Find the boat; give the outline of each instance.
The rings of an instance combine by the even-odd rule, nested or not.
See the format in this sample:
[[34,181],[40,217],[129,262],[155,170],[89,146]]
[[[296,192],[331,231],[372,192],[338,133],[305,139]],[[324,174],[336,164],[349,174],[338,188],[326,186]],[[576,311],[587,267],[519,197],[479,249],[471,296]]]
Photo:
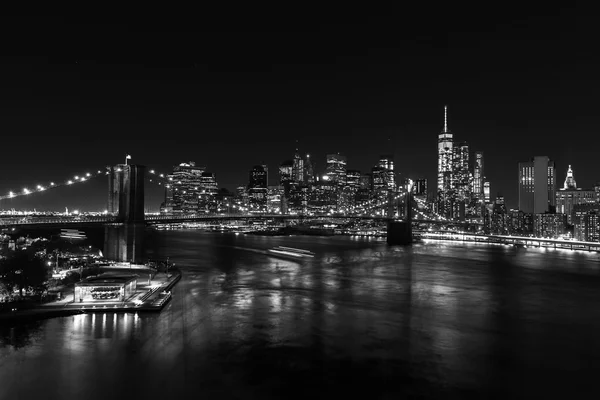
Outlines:
[[301,249],[282,246],[278,246],[268,250],[268,252],[278,256],[287,256],[297,258],[314,258],[314,253],[310,251]]

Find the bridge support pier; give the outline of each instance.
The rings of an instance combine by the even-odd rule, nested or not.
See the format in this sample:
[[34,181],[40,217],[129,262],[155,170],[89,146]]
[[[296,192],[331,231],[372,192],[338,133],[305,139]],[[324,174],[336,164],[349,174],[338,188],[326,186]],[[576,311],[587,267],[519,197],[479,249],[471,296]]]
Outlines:
[[412,230],[412,182],[407,184],[406,190],[404,213],[405,221],[399,221],[389,220],[387,224],[387,243],[391,245],[409,245],[413,243]]
[[388,221],[387,226],[387,243],[391,245],[411,245],[413,240],[412,235],[412,225],[410,221],[405,222],[403,221]]
[[107,225],[105,229],[104,256],[109,260],[121,262],[143,263],[143,242],[145,229],[144,200],[145,166],[137,165],[120,164],[109,169],[109,186],[108,213],[117,216],[121,224]]
[[124,223],[126,224],[111,225],[105,226],[104,257],[110,260],[120,262],[131,262],[137,264],[143,263],[143,241],[146,227],[144,223]]

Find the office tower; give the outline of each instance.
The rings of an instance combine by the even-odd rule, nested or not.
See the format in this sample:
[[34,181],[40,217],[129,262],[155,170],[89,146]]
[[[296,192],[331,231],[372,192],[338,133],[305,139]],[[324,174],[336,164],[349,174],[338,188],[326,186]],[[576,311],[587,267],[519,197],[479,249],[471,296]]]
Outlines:
[[519,209],[524,212],[530,214],[535,214],[555,211],[556,191],[555,168],[555,163],[546,156],[535,156],[531,161],[519,163]]
[[310,156],[310,154],[306,154],[305,163],[304,161],[305,177],[305,181],[309,184],[313,184],[315,180],[315,176],[312,162]]
[[508,233],[508,215],[505,203],[504,197],[499,193],[497,196],[492,209],[491,222],[491,233],[493,234],[504,235]]
[[452,178],[453,188],[459,199],[464,200],[470,195],[471,189],[471,177],[469,169],[469,147],[466,142],[462,142],[453,146],[453,159]]
[[452,192],[451,196],[452,208],[452,218],[457,218],[463,221],[466,215],[467,205],[471,201],[472,179],[472,175],[469,170],[469,145],[465,142],[455,143],[453,149],[452,172]]
[[201,183],[199,197],[198,208],[199,212],[209,213],[213,213],[217,211],[217,205],[218,186],[215,174],[211,172],[205,171],[201,173]]
[[366,174],[361,174],[360,181],[360,188],[363,189],[371,191],[373,186],[372,180],[372,173],[364,173]]
[[181,163],[173,168],[173,172],[168,175],[169,184],[167,194],[167,207],[174,212],[181,213],[196,213],[199,209],[199,198],[202,193],[206,194],[206,187],[202,175],[205,171],[205,167],[196,166],[195,162],[191,161],[189,162]]
[[395,175],[394,168],[394,159],[393,155],[381,155],[379,161],[375,167],[381,170],[381,174],[382,181],[387,189],[393,191],[396,189]]
[[293,159],[292,170],[292,180],[295,182],[300,183],[304,182],[305,174],[304,165],[304,161],[301,157],[297,149],[296,148],[296,152]]
[[256,165],[249,171],[248,198],[250,212],[266,212],[268,196],[268,170],[266,165]]
[[489,181],[485,180],[485,176],[484,179],[483,189],[484,195],[484,200],[485,204],[489,204],[491,201],[490,193],[491,187],[491,185]]
[[372,189],[375,193],[380,192],[387,193],[388,187],[386,179],[387,170],[383,168],[378,166],[374,166],[371,171],[372,181]]
[[347,161],[346,157],[339,154],[328,154],[326,157],[326,175],[329,182],[333,182],[342,187],[346,185],[346,169]]
[[248,189],[257,188],[265,189],[268,188],[268,171],[266,165],[255,165],[249,172],[249,180]]
[[292,180],[293,174],[293,160],[286,160],[281,164],[279,168],[280,184],[281,185],[283,186],[287,184]]
[[438,208],[438,212],[443,215],[450,217],[452,214],[453,190],[452,183],[453,178],[452,176],[454,153],[454,141],[452,133],[448,128],[448,106],[444,106],[444,127],[438,136],[438,179],[437,186]]
[[423,178],[424,179],[418,179],[414,181],[413,189],[413,193],[416,197],[417,196],[427,197],[427,192],[428,194],[427,187],[427,179]]
[[543,237],[556,238],[564,234],[566,222],[565,215],[561,214],[545,213],[536,213],[533,217],[533,232],[536,237]]
[[444,106],[444,126],[442,131],[438,136],[438,171],[437,190],[442,204],[447,203],[447,197],[449,196],[452,189],[452,178],[453,156],[453,133],[448,129],[447,106]]
[[566,215],[567,224],[573,224],[573,211],[575,206],[581,204],[594,204],[596,195],[594,189],[584,189],[578,188],[576,183],[571,165],[569,165],[563,187],[556,192],[556,212]]
[[483,185],[484,181],[484,159],[482,151],[476,151],[474,155],[473,185],[473,193],[476,198],[480,200],[484,199],[483,193],[484,189]]
[[573,171],[572,170],[571,165],[569,165],[563,187],[563,189],[573,189],[577,188],[577,185],[573,175]]
[[357,170],[347,170],[346,177],[347,183],[347,187],[348,187],[353,190],[357,190],[360,188],[361,182],[360,183],[361,177],[361,172]]

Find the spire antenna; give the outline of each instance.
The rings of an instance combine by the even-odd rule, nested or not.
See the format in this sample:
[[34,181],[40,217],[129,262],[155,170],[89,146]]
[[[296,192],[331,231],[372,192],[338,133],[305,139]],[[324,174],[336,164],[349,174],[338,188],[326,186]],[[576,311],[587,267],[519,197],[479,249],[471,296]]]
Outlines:
[[444,128],[443,132],[446,133],[448,132],[447,117],[447,110],[448,106],[446,104],[444,107]]

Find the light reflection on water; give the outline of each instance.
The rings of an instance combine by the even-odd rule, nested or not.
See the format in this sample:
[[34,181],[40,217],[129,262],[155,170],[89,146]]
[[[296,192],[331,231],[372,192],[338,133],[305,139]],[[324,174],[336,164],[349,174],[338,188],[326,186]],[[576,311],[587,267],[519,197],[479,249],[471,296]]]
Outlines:
[[[266,394],[285,384],[297,388],[330,388],[332,395],[353,394],[367,387],[374,398],[384,393],[463,397],[464,393],[492,394],[507,398],[543,393],[542,381],[557,384],[546,394],[554,396],[575,385],[584,388],[589,374],[599,372],[592,361],[600,357],[594,333],[600,330],[600,268],[597,254],[450,242],[418,243],[409,248],[389,247],[380,241],[339,238],[296,237],[292,238],[215,235],[189,231],[161,233],[157,254],[171,257],[184,271],[184,279],[173,289],[174,298],[160,315],[100,313],[48,320],[17,328],[0,327],[0,398],[34,398],[35,387],[14,376],[26,376],[48,387],[44,398],[132,398],[117,390],[136,381],[136,398],[147,398],[242,393],[242,397],[268,398]],[[275,258],[247,249],[264,250],[281,244],[315,251],[316,258],[304,261]],[[298,389],[284,397],[301,396]]]

